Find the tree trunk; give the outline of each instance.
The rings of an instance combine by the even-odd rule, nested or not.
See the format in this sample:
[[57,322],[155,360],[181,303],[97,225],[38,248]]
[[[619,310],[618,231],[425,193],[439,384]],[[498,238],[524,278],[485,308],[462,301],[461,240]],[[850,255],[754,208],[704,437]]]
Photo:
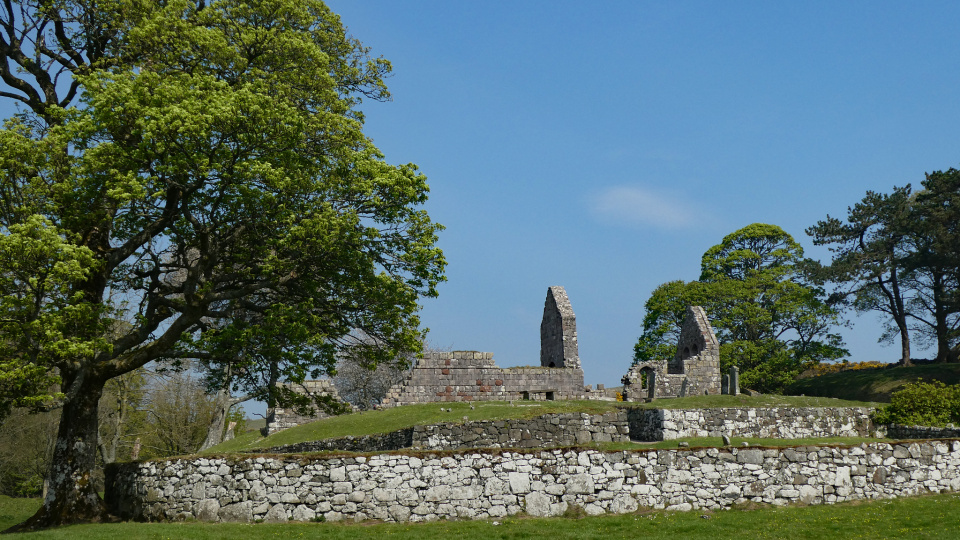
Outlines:
[[904,322],[901,326],[899,320],[897,325],[900,325],[901,349],[901,364],[906,367],[913,366],[910,356],[910,344],[909,333]]
[[80,523],[101,522],[107,517],[106,507],[98,493],[92,477],[95,465],[98,439],[98,403],[104,387],[104,381],[81,374],[69,381],[64,377],[64,389],[71,398],[64,404],[53,454],[46,481],[48,489],[42,505],[34,516],[4,532],[36,530],[55,526]]

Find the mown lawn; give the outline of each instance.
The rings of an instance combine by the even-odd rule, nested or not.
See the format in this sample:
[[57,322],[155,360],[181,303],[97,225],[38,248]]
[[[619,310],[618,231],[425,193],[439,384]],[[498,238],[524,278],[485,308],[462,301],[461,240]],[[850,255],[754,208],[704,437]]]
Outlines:
[[[419,524],[349,523],[230,524],[182,523],[126,523],[72,526],[41,532],[9,535],[4,538],[23,539],[209,539],[251,540],[271,538],[365,540],[369,539],[482,540],[548,538],[552,540],[595,539],[599,540],[622,539],[782,539],[791,540],[814,539],[957,539],[960,533],[960,494],[943,494],[890,500],[819,506],[679,512],[643,511],[636,514],[579,518],[556,518],[538,519],[518,517],[498,520],[423,523]],[[28,517],[39,504],[37,500],[18,500],[0,497],[0,528],[5,528]]]
[[774,395],[746,396],[717,395],[658,400],[645,404],[596,401],[553,401],[481,402],[467,403],[435,403],[397,407],[380,411],[369,411],[328,418],[285,430],[264,439],[254,430],[207,450],[206,454],[234,453],[308,441],[347,436],[358,436],[389,432],[417,425],[480,420],[502,420],[534,417],[550,413],[573,412],[600,414],[625,406],[648,408],[774,407],[779,406],[806,407],[835,407],[876,405],[867,402],[847,401],[817,397],[783,396]]

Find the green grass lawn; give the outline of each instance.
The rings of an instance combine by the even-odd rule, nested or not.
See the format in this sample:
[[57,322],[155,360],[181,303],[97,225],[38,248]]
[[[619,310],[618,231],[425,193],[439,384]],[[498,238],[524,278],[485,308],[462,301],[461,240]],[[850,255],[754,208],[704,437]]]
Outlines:
[[817,397],[781,396],[776,395],[744,396],[716,395],[657,400],[647,404],[598,401],[518,401],[511,404],[507,402],[475,402],[471,404],[462,402],[410,405],[383,410],[354,413],[328,418],[282,431],[264,439],[254,430],[207,450],[206,454],[234,453],[308,441],[347,436],[357,436],[389,432],[413,426],[449,422],[462,423],[465,417],[469,420],[492,420],[530,418],[550,413],[574,412],[593,414],[601,414],[626,406],[648,408],[774,407],[780,406],[815,407],[869,406],[876,404],[857,401],[846,401]]
[[[808,539],[956,539],[960,533],[960,494],[942,494],[889,500],[816,506],[766,507],[717,511],[668,512],[662,511],[643,511],[633,514],[581,518],[554,518],[538,519],[518,517],[491,521],[444,521],[417,524],[353,523],[226,524],[188,523],[127,523],[71,526],[47,531],[5,536],[12,539],[111,539],[128,540],[151,539],[212,539],[249,540],[270,538],[364,540],[371,538],[385,539],[460,540],[506,540],[548,537],[552,540],[594,539],[601,540],[642,538],[667,540],[688,539],[771,539],[801,540]],[[40,503],[34,499],[20,500],[0,497],[0,530],[28,518]]]
[[950,385],[960,383],[960,364],[934,364],[909,367],[898,367],[878,369],[851,370],[798,380],[787,387],[786,393],[794,395],[821,396],[847,399],[889,402],[891,394],[899,389],[904,385],[921,379],[928,382],[938,380]]

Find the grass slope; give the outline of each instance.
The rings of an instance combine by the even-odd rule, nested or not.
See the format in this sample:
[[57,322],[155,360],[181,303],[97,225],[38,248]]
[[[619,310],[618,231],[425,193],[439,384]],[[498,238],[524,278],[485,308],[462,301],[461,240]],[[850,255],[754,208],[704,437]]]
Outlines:
[[[8,535],[9,539],[116,539],[120,540],[177,538],[249,540],[271,538],[365,540],[369,538],[440,540],[507,540],[533,538],[607,540],[633,538],[672,540],[679,538],[719,540],[728,539],[792,540],[836,538],[902,539],[956,539],[960,530],[960,494],[941,494],[890,500],[801,507],[736,509],[727,511],[698,511],[682,512],[644,511],[634,514],[581,518],[508,518],[496,521],[444,521],[416,524],[285,523],[281,524],[131,523],[70,526],[37,533]],[[0,497],[0,530],[28,518],[40,504],[36,499],[19,500]]]
[[852,400],[859,400],[883,402],[889,402],[891,394],[906,384],[921,379],[928,382],[938,380],[948,384],[960,384],[960,364],[931,364],[908,367],[896,367],[877,369],[844,371],[796,381],[786,388],[786,393],[793,395],[821,396]]
[[473,407],[468,403],[436,403],[404,406],[378,411],[369,411],[333,417],[288,429],[264,438],[254,430],[207,450],[206,454],[234,453],[308,441],[347,436],[358,436],[389,432],[413,426],[449,422],[460,423],[466,420],[500,420],[530,418],[550,413],[570,412],[596,414],[612,411],[624,406],[651,408],[773,407],[780,406],[813,407],[870,406],[868,402],[853,402],[824,398],[768,395],[758,396],[737,396],[717,395],[658,400],[648,404],[629,404],[601,401],[523,401],[512,404],[505,402],[474,402]]

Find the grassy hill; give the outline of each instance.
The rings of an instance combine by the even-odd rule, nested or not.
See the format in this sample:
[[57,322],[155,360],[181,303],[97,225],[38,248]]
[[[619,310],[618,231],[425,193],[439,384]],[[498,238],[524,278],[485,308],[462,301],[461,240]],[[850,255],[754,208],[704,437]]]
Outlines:
[[670,408],[763,407],[787,406],[810,407],[868,406],[872,404],[860,401],[845,401],[827,398],[767,395],[757,396],[737,396],[717,395],[658,400],[648,404],[607,402],[603,401],[554,401],[482,402],[466,403],[436,403],[402,406],[384,410],[353,413],[325,419],[288,429],[264,438],[257,431],[250,431],[210,449],[203,453],[216,454],[251,451],[300,442],[347,436],[359,436],[380,433],[386,433],[413,426],[447,422],[460,423],[465,421],[531,418],[545,414],[569,412],[599,414],[615,410],[619,407]]
[[960,364],[929,364],[910,367],[894,367],[846,371],[801,379],[788,386],[785,392],[792,395],[820,396],[851,400],[858,400],[882,402],[889,402],[891,394],[906,384],[921,379],[928,382],[938,380],[948,384],[960,384]]

